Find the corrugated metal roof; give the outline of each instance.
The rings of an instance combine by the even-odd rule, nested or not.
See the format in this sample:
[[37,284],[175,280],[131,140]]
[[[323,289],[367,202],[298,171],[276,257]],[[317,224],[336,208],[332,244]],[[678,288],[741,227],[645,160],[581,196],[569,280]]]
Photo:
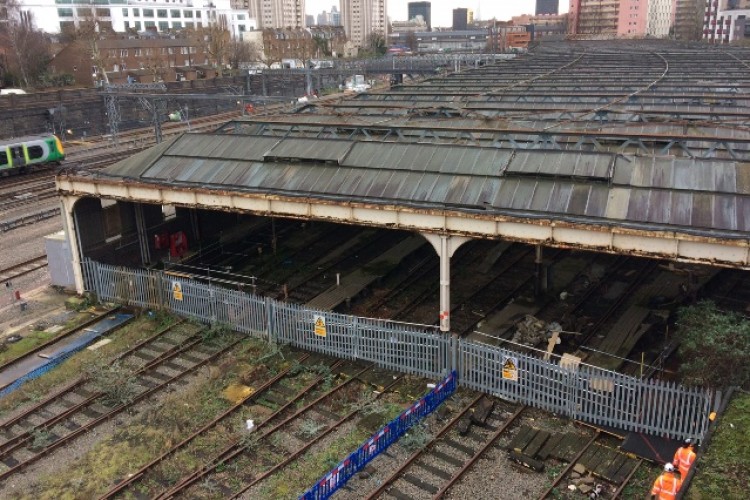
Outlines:
[[[146,181],[273,193],[383,203],[396,203],[433,209],[445,208],[508,212],[524,215],[554,218],[571,217],[597,222],[605,221],[655,225],[673,229],[717,230],[750,232],[750,163],[643,157],[558,151],[510,151],[491,148],[425,144],[377,143],[314,139],[276,139],[226,135],[214,135],[208,145],[208,136],[188,134],[106,169],[105,175],[132,177],[139,176]],[[285,159],[309,153],[306,161],[282,159],[282,152]]]
[[115,175],[127,178],[136,178],[140,177],[176,142],[182,137],[179,136],[165,141],[153,147],[138,153],[103,170],[104,174],[111,172]]

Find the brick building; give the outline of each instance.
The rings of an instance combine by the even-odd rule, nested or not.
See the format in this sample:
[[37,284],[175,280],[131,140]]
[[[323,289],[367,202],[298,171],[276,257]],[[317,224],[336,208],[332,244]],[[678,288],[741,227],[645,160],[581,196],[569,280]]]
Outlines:
[[110,83],[177,81],[216,77],[217,71],[209,66],[209,58],[203,48],[188,37],[114,37],[97,41],[103,68],[92,66],[91,57],[76,43],[68,44],[54,56],[51,66],[52,71],[72,74],[79,85],[90,86],[99,84],[102,79],[101,73],[105,70]]
[[315,45],[314,57],[318,58],[327,57],[341,57],[345,54],[347,42],[345,30],[342,26],[334,25],[327,25],[323,26],[314,26],[309,28],[312,37]]

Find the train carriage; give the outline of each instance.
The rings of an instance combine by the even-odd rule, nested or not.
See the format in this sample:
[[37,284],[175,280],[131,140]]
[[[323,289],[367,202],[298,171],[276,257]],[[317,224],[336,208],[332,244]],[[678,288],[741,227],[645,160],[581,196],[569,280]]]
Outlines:
[[39,136],[0,140],[0,175],[7,175],[11,173],[22,173],[33,167],[59,163],[65,158],[64,149],[60,140],[54,135]]

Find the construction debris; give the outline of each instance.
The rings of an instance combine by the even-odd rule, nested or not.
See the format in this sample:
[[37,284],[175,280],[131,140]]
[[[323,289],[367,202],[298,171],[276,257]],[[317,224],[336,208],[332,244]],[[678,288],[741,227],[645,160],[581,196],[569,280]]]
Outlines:
[[552,332],[559,332],[563,329],[560,324],[556,322],[552,322],[548,323],[528,313],[522,320],[516,323],[516,331],[512,339],[513,342],[534,346],[544,343],[547,343],[548,339],[552,336]]

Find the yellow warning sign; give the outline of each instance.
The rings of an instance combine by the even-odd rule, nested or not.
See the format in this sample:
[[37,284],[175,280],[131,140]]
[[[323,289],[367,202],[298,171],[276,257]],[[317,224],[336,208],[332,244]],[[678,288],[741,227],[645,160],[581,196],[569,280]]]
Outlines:
[[502,370],[502,376],[504,380],[518,381],[518,359],[515,357],[508,357],[510,356],[504,358]]
[[314,335],[322,337],[326,337],[327,333],[325,319],[325,317],[321,315],[314,315]]
[[173,281],[172,284],[172,290],[174,299],[178,301],[182,301],[183,299],[183,295],[181,283],[178,281]]

